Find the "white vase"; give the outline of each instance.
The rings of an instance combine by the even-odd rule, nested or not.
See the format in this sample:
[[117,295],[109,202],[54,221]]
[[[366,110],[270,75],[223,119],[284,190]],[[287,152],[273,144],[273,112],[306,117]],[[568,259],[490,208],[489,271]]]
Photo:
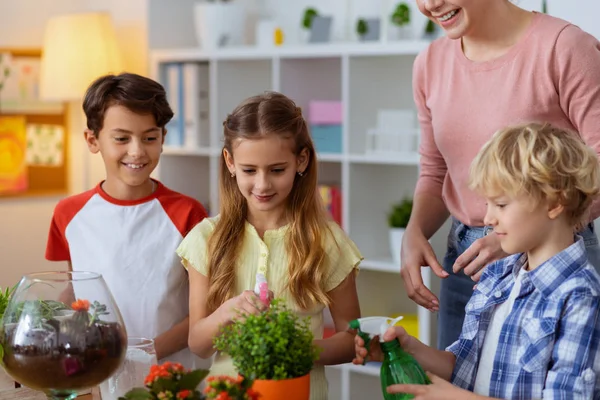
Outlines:
[[255,39],[256,37],[256,45],[260,47],[275,47],[275,33],[279,25],[273,20],[265,19],[257,21]]
[[220,47],[231,46],[239,46],[243,44],[243,40],[245,29],[245,10],[242,4],[234,2],[224,2],[205,3],[198,3],[194,5],[194,18],[196,34],[199,46],[205,50],[214,50]]
[[398,266],[398,269],[400,269],[401,259],[400,255],[401,253],[401,247],[402,243],[403,235],[405,231],[405,228],[389,228],[389,239],[390,251],[394,264]]

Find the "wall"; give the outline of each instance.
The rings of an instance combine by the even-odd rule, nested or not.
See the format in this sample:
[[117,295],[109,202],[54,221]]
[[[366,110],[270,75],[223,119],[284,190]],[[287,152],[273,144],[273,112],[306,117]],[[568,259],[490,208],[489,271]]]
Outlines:
[[[125,70],[145,74],[147,70],[147,53],[148,49],[146,28],[147,16],[147,0],[130,0],[124,2],[113,0],[22,0],[16,1],[0,0],[0,47],[18,47],[41,48],[45,24],[49,17],[63,14],[90,11],[109,11],[113,17],[119,41],[124,56]],[[13,285],[23,273],[63,268],[65,264],[50,263],[44,259],[45,244],[54,206],[61,199],[57,197],[42,197],[44,198],[0,199],[0,255],[3,259],[0,263],[0,287]],[[72,192],[80,192],[83,188],[83,159],[88,150],[83,147],[82,132],[83,122],[80,115],[71,112],[71,141],[73,149],[71,154],[72,174]],[[87,155],[87,159],[90,163],[89,174],[89,182],[94,183],[105,175],[100,158]],[[75,104],[74,108],[78,111],[81,105]]]

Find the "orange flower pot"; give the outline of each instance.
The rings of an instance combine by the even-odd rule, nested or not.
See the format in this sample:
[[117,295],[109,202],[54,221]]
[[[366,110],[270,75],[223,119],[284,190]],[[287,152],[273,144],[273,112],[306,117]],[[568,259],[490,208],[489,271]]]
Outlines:
[[252,387],[253,390],[260,394],[260,400],[308,400],[310,396],[310,373],[301,377],[282,380],[255,380]]

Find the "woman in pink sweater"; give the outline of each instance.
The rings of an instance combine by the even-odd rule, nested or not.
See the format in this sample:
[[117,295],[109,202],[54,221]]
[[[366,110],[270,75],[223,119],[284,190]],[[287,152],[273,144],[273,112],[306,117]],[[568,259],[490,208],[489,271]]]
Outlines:
[[[463,323],[465,306],[484,267],[492,261],[505,256],[493,231],[483,223],[486,207],[484,199],[467,188],[467,177],[470,164],[477,152],[494,132],[509,125],[530,121],[548,122],[580,133],[588,145],[600,153],[600,44],[595,38],[568,22],[543,14],[525,11],[508,0],[416,0],[420,10],[444,29],[446,36],[435,41],[414,61],[413,88],[421,128],[420,175],[415,191],[413,212],[402,243],[402,275],[409,297],[419,304],[433,311],[438,311],[438,348],[444,349],[457,340]],[[438,262],[428,240],[451,215],[452,227],[448,237],[448,249],[442,264]],[[582,232],[590,261],[596,268],[600,267],[600,249],[592,222]],[[443,280],[439,300],[423,283],[420,272],[421,266],[428,266]],[[600,202],[595,202],[589,221],[600,216]]]

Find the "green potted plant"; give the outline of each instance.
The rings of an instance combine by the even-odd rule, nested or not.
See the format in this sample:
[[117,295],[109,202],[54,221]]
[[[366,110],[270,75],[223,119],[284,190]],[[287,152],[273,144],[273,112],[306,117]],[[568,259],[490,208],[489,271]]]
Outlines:
[[400,252],[403,235],[410,219],[413,204],[412,199],[406,198],[401,201],[392,205],[390,213],[388,215],[390,250],[393,260],[396,265],[400,266]]
[[[311,7],[307,7],[302,15],[301,24],[303,31],[303,36],[302,40],[305,42],[316,43],[324,43],[329,41],[331,32],[332,18],[331,16],[324,16],[320,15],[316,8]],[[320,20],[318,24],[315,23],[316,20]]]
[[[4,314],[9,303],[11,297],[17,286],[11,287],[13,288],[6,287],[3,292],[0,288],[0,324],[4,317]],[[0,342],[0,364],[1,366],[4,354],[3,348]]]
[[390,20],[393,26],[397,27],[398,38],[406,38],[410,35],[410,31],[411,13],[410,6],[406,2],[402,2],[397,4],[390,17]]
[[222,330],[221,335],[215,338],[214,342],[216,349],[230,356],[240,375],[254,381],[252,388],[260,395],[260,400],[274,400],[278,399],[295,400],[308,400],[310,391],[310,372],[318,356],[318,349],[314,344],[309,318],[301,319],[287,307],[281,299],[274,299],[267,310],[261,314],[245,316],[226,326]]
[[319,15],[317,10],[315,8],[309,7],[305,9],[302,20],[302,27],[306,30],[310,30],[312,26],[313,19]]
[[433,21],[429,19],[426,25],[425,30],[424,37],[427,39],[431,39],[435,38],[436,32],[436,25]]
[[362,40],[369,30],[369,27],[367,21],[363,18],[359,18],[357,21],[356,27],[356,31],[359,37]]

